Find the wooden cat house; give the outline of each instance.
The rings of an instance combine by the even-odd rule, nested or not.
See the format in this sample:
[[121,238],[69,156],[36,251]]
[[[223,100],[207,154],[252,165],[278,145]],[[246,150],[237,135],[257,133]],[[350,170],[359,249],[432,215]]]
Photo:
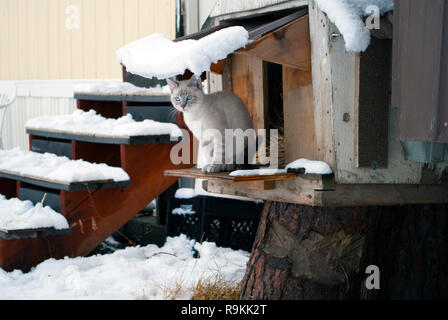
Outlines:
[[[400,84],[398,78],[412,72],[412,66],[420,57],[400,61],[399,54],[413,40],[396,27],[404,25],[408,12],[396,10],[395,16],[382,17],[381,30],[373,31],[371,44],[364,53],[347,52],[341,34],[314,2],[304,1],[303,5],[296,8],[264,14],[250,15],[216,22],[215,26],[176,40],[197,39],[228,26],[241,25],[247,29],[252,42],[212,66],[207,76],[210,91],[231,90],[244,100],[252,116],[255,129],[279,128],[281,134],[282,163],[286,164],[301,158],[324,161],[332,168],[333,174],[323,175],[289,172],[272,175],[244,176],[231,176],[227,173],[205,174],[197,169],[167,170],[165,176],[202,178],[204,190],[214,193],[241,196],[258,199],[318,206],[391,205],[401,204],[448,202],[448,158],[443,158],[445,145],[438,145],[446,140],[416,142],[405,132],[419,120],[413,120],[399,90],[409,90],[411,85],[403,77]],[[428,150],[442,147],[442,155],[437,159],[428,155]],[[179,78],[187,78],[191,75],[187,72]],[[399,102],[391,103],[391,97]],[[427,117],[421,121],[432,121]]]

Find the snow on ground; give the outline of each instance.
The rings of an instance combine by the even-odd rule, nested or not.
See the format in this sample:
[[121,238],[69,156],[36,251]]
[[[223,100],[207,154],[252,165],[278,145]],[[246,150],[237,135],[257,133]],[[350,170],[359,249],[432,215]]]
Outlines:
[[[6,272],[0,269],[0,299],[49,299],[53,300],[74,299],[84,300],[93,299],[133,299],[191,299],[191,290],[196,284],[199,279],[206,279],[220,274],[228,281],[240,281],[244,275],[249,256],[249,252],[239,251],[218,247],[213,243],[205,242],[201,244],[187,239],[185,235],[173,238],[169,238],[162,248],[152,245],[144,247],[128,247],[110,254],[87,257],[67,258],[60,260],[49,259],[40,264],[28,273],[24,273],[20,271]],[[193,245],[200,255],[198,259],[193,258]]]
[[242,176],[265,175],[272,175],[286,173],[290,169],[305,169],[305,174],[318,174],[323,175],[332,173],[332,171],[328,164],[324,162],[305,159],[302,158],[294,161],[289,164],[283,169],[262,169],[242,170],[238,170],[234,171],[229,174],[231,176]]
[[53,227],[58,230],[64,229],[68,229],[69,227],[68,223],[64,216],[56,212],[48,206],[44,207],[39,203],[35,205],[30,201],[22,201],[16,198],[7,199],[2,195],[0,193],[0,230],[13,230],[28,229],[49,228]]
[[372,11],[366,10],[369,6],[378,6],[381,15],[389,11],[393,10],[394,4],[394,0],[316,0],[317,4],[322,11],[326,13],[330,21],[334,23],[344,37],[347,51],[357,52],[361,52],[366,50],[370,42],[370,31],[366,26],[362,19],[364,16],[368,16],[372,14]]
[[193,188],[179,188],[177,191],[176,189],[175,198],[180,199],[190,199],[198,196],[198,195]]
[[138,87],[130,83],[118,81],[105,81],[99,83],[97,82],[89,84],[83,84],[79,85],[74,88],[74,93],[77,94],[98,95],[109,96],[147,96],[164,95],[168,95],[171,93],[168,86],[163,86],[157,85],[156,87],[148,88],[144,88]]
[[143,121],[137,121],[133,120],[132,115],[128,114],[118,119],[106,118],[97,114],[95,110],[84,111],[77,109],[72,114],[64,115],[39,117],[28,121],[25,126],[27,129],[42,130],[73,134],[78,134],[107,137],[115,138],[135,136],[156,135],[171,135],[172,138],[177,138],[182,136],[182,132],[176,124],[170,123],[163,123],[148,119]]
[[162,34],[154,34],[131,43],[125,46],[117,51],[117,57],[121,64],[125,65],[127,71],[148,78],[156,77],[160,79],[164,79],[182,74],[188,69],[193,72],[196,76],[200,76],[204,71],[209,71],[211,64],[217,62],[236,50],[246,46],[249,42],[249,33],[242,27],[236,26],[222,29],[202,38],[198,40],[191,39],[177,42],[172,41],[168,39]]
[[122,168],[112,167],[105,164],[97,164],[91,163],[81,160],[71,160],[66,157],[61,157],[54,154],[47,153],[43,154],[29,151],[24,151],[18,148],[8,150],[0,150],[0,170],[6,171],[13,174],[32,176],[44,180],[49,180],[64,183],[80,182],[95,181],[112,180],[116,182],[121,181],[126,181],[130,179],[128,175]]

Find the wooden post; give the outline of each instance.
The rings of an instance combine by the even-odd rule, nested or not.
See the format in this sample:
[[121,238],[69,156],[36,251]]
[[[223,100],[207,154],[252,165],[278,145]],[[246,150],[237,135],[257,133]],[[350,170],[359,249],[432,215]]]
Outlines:
[[[386,207],[360,207],[328,208],[271,202],[267,202],[265,206],[247,270],[242,283],[240,299],[431,299],[448,297],[448,232],[448,205],[417,205]],[[380,289],[367,289],[365,284],[367,279],[366,268],[371,265],[379,266]]]

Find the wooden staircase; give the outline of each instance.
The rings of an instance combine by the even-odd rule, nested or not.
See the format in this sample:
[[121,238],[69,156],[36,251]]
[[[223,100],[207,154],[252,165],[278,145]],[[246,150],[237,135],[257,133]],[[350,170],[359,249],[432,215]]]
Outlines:
[[[177,181],[178,177],[165,177],[164,171],[170,169],[190,168],[191,165],[173,165],[170,160],[170,150],[176,142],[172,142],[164,136],[151,136],[125,140],[112,138],[88,139],[81,135],[66,135],[34,130],[30,133],[30,149],[36,152],[49,152],[67,156],[72,159],[82,159],[89,162],[102,163],[123,168],[130,177],[130,181],[117,183],[111,182],[66,185],[0,173],[0,193],[9,198],[16,197],[22,200],[30,200],[35,203],[39,201],[47,194],[45,204],[62,213],[67,219],[71,228],[71,234],[60,235],[34,234],[33,238],[27,237],[9,240],[0,238],[0,267],[7,271],[18,269],[25,271],[49,258],[61,259],[67,256],[72,257],[87,255],[105,239],[115,232],[170,186]],[[75,96],[78,108],[86,111],[93,109],[103,116],[110,118],[118,118],[129,112],[138,120],[153,118],[160,121],[161,115],[167,114],[171,109],[168,97],[128,97],[92,96]],[[176,115],[175,121],[181,128],[185,128],[180,115]]]

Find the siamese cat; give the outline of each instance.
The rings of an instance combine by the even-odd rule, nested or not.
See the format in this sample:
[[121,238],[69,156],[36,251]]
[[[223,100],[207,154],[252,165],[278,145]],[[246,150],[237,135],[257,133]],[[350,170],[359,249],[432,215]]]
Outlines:
[[[178,81],[171,79],[166,79],[171,90],[171,100],[174,107],[183,113],[184,121],[195,137],[199,140],[201,149],[205,163],[201,171],[208,173],[233,171],[240,167],[252,163],[256,150],[247,146],[251,138],[256,139],[254,133],[252,137],[246,137],[239,145],[243,144],[244,147],[235,148],[237,144],[233,137],[233,151],[226,147],[226,129],[241,129],[243,132],[249,129],[253,129],[252,120],[250,115],[243,101],[235,94],[231,92],[218,92],[210,94],[205,94],[202,89],[202,81],[194,76],[190,80],[182,81]],[[239,159],[244,159],[244,163],[240,163]],[[221,134],[209,134],[215,132]]]

